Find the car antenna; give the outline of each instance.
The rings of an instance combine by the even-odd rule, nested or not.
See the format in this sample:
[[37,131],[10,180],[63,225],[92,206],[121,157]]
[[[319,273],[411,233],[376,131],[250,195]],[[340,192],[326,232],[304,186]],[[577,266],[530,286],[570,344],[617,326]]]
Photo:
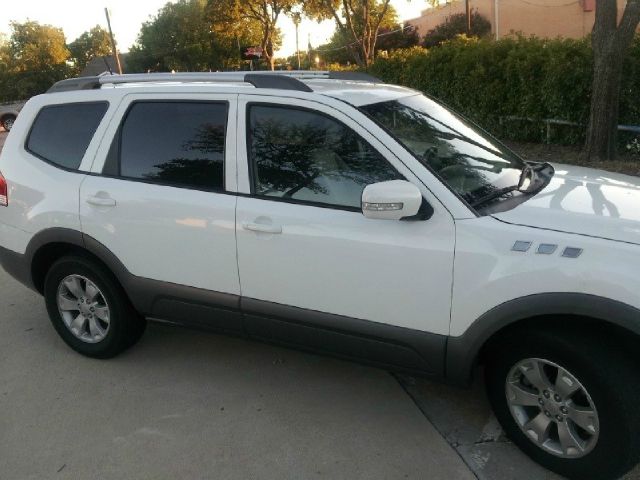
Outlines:
[[111,67],[108,62],[105,55],[102,58],[108,70],[110,75],[113,75],[113,72]]

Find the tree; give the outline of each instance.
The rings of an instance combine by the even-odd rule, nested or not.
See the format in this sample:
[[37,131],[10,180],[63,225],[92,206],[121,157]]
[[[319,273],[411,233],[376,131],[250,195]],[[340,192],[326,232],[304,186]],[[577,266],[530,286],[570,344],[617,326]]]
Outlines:
[[390,7],[390,0],[306,0],[304,4],[304,12],[311,18],[318,20],[333,19],[342,37],[350,40],[347,47],[355,62],[362,67],[368,67],[373,61],[375,57],[375,49],[379,31]]
[[130,71],[201,71],[240,68],[240,45],[253,45],[260,41],[260,25],[251,19],[241,18],[235,9],[235,0],[181,0],[175,3],[167,3],[155,16],[143,24],[136,43],[130,50],[127,62]]
[[82,71],[90,60],[96,57],[106,56],[112,54],[111,49],[110,38],[108,32],[98,25],[92,28],[92,29],[81,34],[78,38],[68,45],[68,50],[70,51],[76,72]]
[[8,51],[13,60],[13,67],[20,71],[30,71],[47,70],[55,66],[64,65],[70,56],[62,29],[47,25],[43,25],[33,21],[28,21],[24,23],[11,22],[12,34],[8,43]]
[[4,72],[8,71],[9,65],[9,61],[10,57],[8,47],[8,42],[5,34],[0,32],[0,73],[4,73]]
[[445,21],[426,33],[423,42],[423,46],[430,48],[438,45],[445,41],[450,40],[461,34],[466,34],[470,36],[481,37],[488,36],[491,32],[491,22],[474,10],[471,14],[471,31],[467,34],[467,20],[466,13],[455,14],[448,17]]
[[[416,45],[420,42],[415,29],[409,28],[403,28],[398,22],[396,11],[390,4],[379,28],[375,49],[376,55],[379,50],[392,50],[400,48],[408,48]],[[355,61],[350,47],[356,46],[352,35],[348,32],[336,29],[333,34],[328,43],[319,46],[316,52],[320,55],[325,62],[345,64]],[[354,26],[357,34],[361,36],[363,29],[363,23],[359,17],[354,22]]]
[[[215,39],[214,52],[222,61],[222,69],[241,69],[243,61],[240,57],[240,47],[245,46],[255,46],[260,44],[262,37],[262,27],[259,21],[242,15],[237,0],[208,0],[206,19],[210,22]],[[273,43],[279,46],[279,32],[276,32],[273,38]]]
[[596,15],[592,38],[592,43],[594,66],[593,73],[590,115],[583,154],[585,159],[610,160],[615,158],[617,153],[617,130],[620,89],[622,78],[622,66],[640,20],[640,0],[628,0],[620,22],[618,24],[618,12],[616,0],[597,0],[596,5]]
[[12,31],[9,39],[0,48],[0,70],[4,70],[0,84],[1,88],[0,96],[5,100],[20,99],[44,92],[55,82],[67,77],[71,71],[66,63],[70,56],[62,30],[49,25],[43,25],[33,21],[28,21],[23,23],[15,22],[9,23]]
[[281,14],[289,13],[293,7],[299,4],[299,0],[232,0],[234,5],[234,10],[239,18],[243,18],[251,20],[260,25],[261,32],[261,36],[259,44],[263,51],[263,55],[272,71],[275,67],[275,58],[274,53],[280,42],[280,32],[276,25],[277,21]]
[[205,10],[206,0],[181,0],[175,3],[168,3],[158,11],[157,15],[142,25],[136,44],[130,49],[129,64],[134,71],[146,70],[161,71],[179,70],[184,71],[199,71],[208,70],[212,63],[212,49],[213,37],[209,23],[206,19]]

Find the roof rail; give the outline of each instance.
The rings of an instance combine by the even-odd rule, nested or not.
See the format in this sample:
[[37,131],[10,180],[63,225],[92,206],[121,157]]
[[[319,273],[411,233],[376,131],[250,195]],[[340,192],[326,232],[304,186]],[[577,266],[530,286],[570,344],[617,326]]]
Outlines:
[[113,75],[105,74],[95,77],[83,77],[63,80],[56,83],[46,93],[52,93],[77,90],[98,89],[103,85],[108,84],[144,83],[151,82],[161,83],[166,82],[243,82],[252,84],[257,88],[268,88],[309,92],[313,90],[300,80],[324,79],[349,80],[382,83],[379,79],[362,72],[296,71],[256,71],[252,72],[198,72],[176,73],[152,73]]
[[346,80],[361,81],[373,83],[384,83],[380,79],[369,74],[364,72],[352,71],[331,71],[327,73],[329,79]]
[[79,78],[74,78],[62,80],[55,83],[49,89],[47,93],[70,91],[79,90],[96,89],[100,89],[100,77],[81,77]]

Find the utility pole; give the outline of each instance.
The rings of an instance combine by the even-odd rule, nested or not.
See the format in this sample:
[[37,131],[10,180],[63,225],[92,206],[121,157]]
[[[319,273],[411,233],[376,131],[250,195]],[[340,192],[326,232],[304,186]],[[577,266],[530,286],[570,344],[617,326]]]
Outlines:
[[299,25],[301,20],[301,16],[300,12],[293,12],[292,19],[295,25],[296,43],[297,66],[297,70],[301,70],[301,60],[299,46]]
[[466,21],[466,27],[467,35],[471,35],[471,17],[470,0],[465,0]]
[[495,0],[494,5],[494,22],[495,40],[499,40],[500,36],[499,29],[499,0]]
[[119,56],[117,52],[116,45],[112,30],[110,20],[109,10],[105,7],[105,13],[107,22],[108,30],[111,42],[113,56],[116,63],[117,69],[119,74],[122,74],[122,67],[120,61]]

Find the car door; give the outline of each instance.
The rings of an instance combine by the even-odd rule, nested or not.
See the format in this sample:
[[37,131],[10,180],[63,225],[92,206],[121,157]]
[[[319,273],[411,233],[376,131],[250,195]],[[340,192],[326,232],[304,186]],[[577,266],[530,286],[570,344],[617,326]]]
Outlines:
[[[92,173],[82,184],[80,194],[80,214],[83,232],[107,248],[124,266],[132,278],[134,303],[148,315],[179,320],[199,319],[206,322],[212,312],[202,308],[209,306],[237,309],[240,291],[237,267],[235,231],[236,182],[235,177],[236,95],[160,95],[136,94],[126,96],[104,138],[92,168]],[[242,328],[239,321],[231,327]]]
[[[421,369],[437,369],[449,326],[454,242],[454,224],[451,216],[410,171],[383,144],[345,114],[323,104],[295,99],[280,100],[269,97],[246,95],[239,98],[239,133],[247,139],[239,143],[239,191],[236,225],[243,312],[247,313],[247,329],[254,335],[378,361],[411,367],[422,361]],[[403,221],[376,220],[364,218],[360,207],[362,189],[369,184],[394,179],[405,179],[417,185],[434,211],[429,220]]]

